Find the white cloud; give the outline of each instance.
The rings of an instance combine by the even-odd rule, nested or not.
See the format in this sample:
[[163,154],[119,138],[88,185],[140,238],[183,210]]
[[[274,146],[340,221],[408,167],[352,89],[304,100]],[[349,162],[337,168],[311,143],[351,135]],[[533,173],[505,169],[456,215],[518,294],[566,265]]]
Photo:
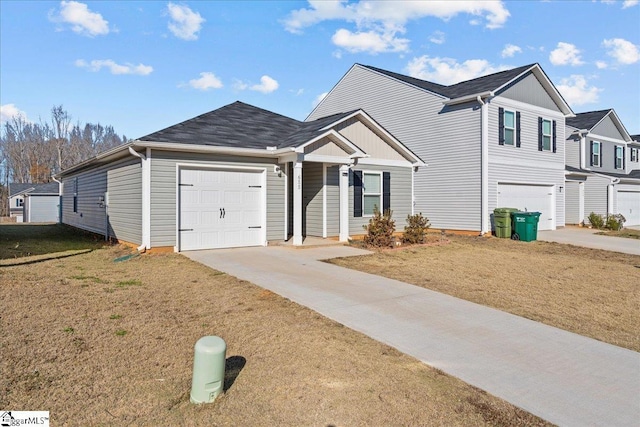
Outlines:
[[560,84],[556,86],[558,90],[569,104],[575,106],[599,102],[599,93],[603,90],[594,86],[589,86],[586,78],[582,75],[571,75],[570,77],[561,79]]
[[569,65],[576,66],[584,64],[580,56],[581,52],[575,45],[568,43],[563,42],[559,42],[556,48],[550,54],[549,58],[550,62],[554,65]]
[[[374,53],[393,51],[407,51],[409,40],[398,38],[396,35],[405,33],[405,26],[407,22],[427,17],[434,17],[447,21],[460,14],[469,14],[484,20],[486,27],[492,29],[502,27],[510,15],[503,2],[499,1],[440,1],[436,2],[422,1],[372,1],[362,0],[350,3],[344,0],[325,1],[321,0],[309,0],[309,7],[292,11],[283,22],[285,29],[293,33],[300,33],[306,28],[324,21],[333,20],[345,21],[355,25],[355,31],[342,29],[335,33],[332,39],[334,43],[341,42],[352,49],[348,51],[357,52],[364,51]],[[372,46],[371,50],[364,50],[364,46]]]
[[638,0],[624,0],[622,8],[624,9],[635,6],[638,4]]
[[18,118],[20,117],[26,121],[27,121],[27,117],[25,112],[17,108],[14,104],[10,103],[11,104],[0,105],[0,123],[4,123],[10,121],[14,118]]
[[168,3],[167,9],[171,20],[168,24],[169,30],[177,37],[184,40],[198,40],[198,33],[201,29],[202,25],[206,20],[197,12],[192,11],[188,6]]
[[260,80],[260,84],[249,85],[251,84],[235,79],[233,85],[234,89],[239,90],[248,90],[257,91],[266,94],[271,93],[278,89],[279,83],[274,79],[267,75],[263,75]]
[[105,35],[109,33],[110,29],[107,21],[98,13],[90,11],[87,5],[76,1],[61,1],[59,13],[50,12],[49,18],[52,22],[71,25],[71,30],[79,34],[91,37],[98,35]]
[[431,42],[439,45],[444,43],[445,41],[445,33],[441,31],[436,31],[430,36],[429,41]]
[[497,67],[492,65],[486,60],[476,59],[468,60],[458,64],[454,59],[448,58],[430,57],[426,55],[412,59],[404,70],[411,76],[445,85],[449,85],[481,76],[504,70],[508,68],[501,66]]
[[[211,72],[200,72],[200,78],[190,80],[188,84],[191,87],[198,90],[206,91],[212,89],[219,89],[223,87],[222,81]],[[185,86],[184,84],[179,86]]]
[[595,64],[598,69],[604,69],[608,68],[608,64],[604,61],[596,61]]
[[312,107],[315,108],[328,94],[328,92],[324,92],[320,94],[313,100]]
[[522,49],[519,46],[511,44],[507,44],[504,48],[501,53],[502,58],[512,57],[517,53],[522,53]]
[[619,63],[627,65],[636,63],[636,62],[640,61],[640,52],[638,46],[624,39],[619,38],[605,39],[602,44],[608,49],[608,55],[616,59]]
[[354,33],[345,29],[340,29],[333,35],[332,40],[335,45],[344,49],[351,53],[366,52],[373,54],[385,52],[407,52],[409,40],[395,37],[395,32],[389,32],[379,33],[375,31],[359,32]]
[[114,61],[110,59],[102,60],[93,60],[89,62],[82,59],[79,59],[74,62],[77,67],[88,69],[90,71],[95,72],[99,71],[103,68],[108,68],[111,74],[118,75],[130,74],[147,76],[153,72],[153,67],[142,64],[134,65],[129,63],[123,64],[118,64]]

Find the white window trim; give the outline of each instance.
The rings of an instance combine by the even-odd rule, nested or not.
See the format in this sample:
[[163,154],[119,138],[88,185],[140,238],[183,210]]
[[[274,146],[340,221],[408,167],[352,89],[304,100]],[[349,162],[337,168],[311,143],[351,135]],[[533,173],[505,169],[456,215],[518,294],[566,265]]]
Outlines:
[[[551,119],[542,117],[542,125],[541,129],[542,135],[542,151],[553,151],[553,120]],[[549,124],[550,133],[547,135],[544,132],[544,123],[545,121],[550,123]],[[546,136],[550,137],[549,138],[549,148],[547,149],[545,148],[544,143],[544,137]]]
[[[592,141],[593,143],[594,150],[592,150],[591,161],[593,165],[593,167],[602,167],[602,143],[599,141]],[[595,148],[596,144],[598,147],[598,152],[597,157],[598,155],[598,160],[597,164],[594,160],[595,152]]]
[[373,217],[373,213],[369,214],[365,213],[365,195],[373,196],[375,194],[367,194],[365,186],[365,174],[374,175],[378,175],[380,180],[380,193],[378,194],[380,203],[379,202],[378,208],[381,213],[383,213],[383,195],[384,191],[383,184],[383,171],[370,171],[362,170],[362,213],[363,213],[362,217],[369,217],[367,218]]
[[630,150],[630,161],[634,162],[638,162],[638,149],[633,147],[631,147]]
[[[615,148],[615,161],[614,168],[620,170],[620,169],[624,169],[624,149],[622,146],[616,145]],[[618,162],[620,162],[620,166],[618,168]]]
[[[505,146],[509,146],[516,147],[516,141],[517,115],[515,111],[504,109],[503,114],[503,137]],[[513,128],[506,126],[506,116],[507,112],[513,114]],[[507,128],[513,131],[512,143],[507,143],[506,132]]]

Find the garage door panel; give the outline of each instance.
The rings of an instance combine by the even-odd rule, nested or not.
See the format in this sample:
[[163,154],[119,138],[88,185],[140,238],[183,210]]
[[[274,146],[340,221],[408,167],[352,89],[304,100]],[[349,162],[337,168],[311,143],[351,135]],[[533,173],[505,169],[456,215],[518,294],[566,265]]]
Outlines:
[[535,185],[507,184],[498,184],[498,207],[503,207],[516,208],[522,211],[541,213],[538,226],[538,230],[549,230],[554,228],[554,223],[555,207],[553,204],[553,186]]
[[263,245],[263,231],[261,227],[264,215],[262,186],[263,172],[223,170],[200,170],[182,169],[180,175],[180,220],[179,230],[180,250],[184,250]]
[[640,225],[640,192],[624,191],[618,191],[617,196],[618,213],[622,214],[625,218],[625,226],[633,226]]

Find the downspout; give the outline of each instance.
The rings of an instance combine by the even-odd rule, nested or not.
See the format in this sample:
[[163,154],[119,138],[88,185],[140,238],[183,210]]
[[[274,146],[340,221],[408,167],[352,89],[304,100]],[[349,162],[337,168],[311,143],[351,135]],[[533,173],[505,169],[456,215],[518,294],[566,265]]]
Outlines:
[[[146,217],[145,213],[146,205],[144,202],[145,197],[144,193],[145,187],[143,183],[143,196],[142,194],[143,203],[142,211],[143,219],[143,226],[142,224],[143,230],[142,243],[143,244],[137,247],[137,251],[142,252],[147,249],[146,240],[144,231],[145,227],[144,222]],[[145,164],[147,158],[145,155],[141,154],[136,151],[130,146],[128,150],[130,154],[141,159],[141,165],[143,170],[142,174],[144,175]],[[143,175],[143,181],[144,183],[144,177]]]
[[488,159],[489,155],[488,144],[488,103],[484,101],[479,94],[475,100],[481,105],[481,228],[480,235],[483,235],[490,231],[488,225],[489,221],[488,212],[488,169],[489,163]]
[[63,187],[63,183],[57,179],[52,174],[51,178],[56,182],[59,184],[59,196],[58,217],[58,223],[62,225],[62,202],[61,204],[62,199]]

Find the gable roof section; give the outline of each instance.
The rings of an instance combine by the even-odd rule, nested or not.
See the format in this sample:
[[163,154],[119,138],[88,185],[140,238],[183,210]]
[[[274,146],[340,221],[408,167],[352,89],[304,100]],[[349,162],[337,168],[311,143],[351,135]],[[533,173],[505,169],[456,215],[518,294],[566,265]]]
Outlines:
[[519,67],[483,76],[447,86],[442,85],[374,67],[360,64],[355,64],[362,67],[388,76],[419,88],[429,91],[453,101],[459,99],[463,99],[477,95],[496,92],[515,82],[520,78],[530,72],[536,75],[538,79],[562,112],[567,116],[573,116],[573,112],[569,106],[537,62]]
[[12,197],[20,194],[39,195],[59,195],[59,184],[56,182],[51,182],[49,183],[9,183],[9,196]]
[[591,131],[608,116],[610,116],[613,122],[628,143],[630,141],[634,138],[629,135],[626,129],[617,115],[614,109],[593,111],[575,114],[575,117],[570,117],[566,119],[566,124],[579,130],[585,129]]

